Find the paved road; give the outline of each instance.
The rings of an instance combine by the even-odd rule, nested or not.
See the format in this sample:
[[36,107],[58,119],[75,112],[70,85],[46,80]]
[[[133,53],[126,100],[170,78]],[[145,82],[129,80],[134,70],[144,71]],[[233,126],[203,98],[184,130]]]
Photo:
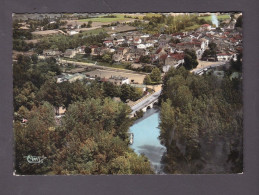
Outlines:
[[131,107],[132,111],[132,115],[133,114],[137,111],[145,107],[157,99],[158,99],[159,95],[160,97],[161,91],[160,89],[159,91],[158,91],[154,93],[153,94],[142,101]]
[[215,63],[205,67],[193,69],[191,72],[194,72],[192,73],[197,74],[202,71],[206,69],[213,68],[214,67],[221,66],[226,64],[226,62],[218,62],[216,63]]

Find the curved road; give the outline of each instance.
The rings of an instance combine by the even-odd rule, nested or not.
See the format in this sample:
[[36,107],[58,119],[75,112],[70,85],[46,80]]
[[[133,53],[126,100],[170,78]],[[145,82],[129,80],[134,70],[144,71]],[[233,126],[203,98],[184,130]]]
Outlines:
[[206,69],[213,68],[214,67],[221,66],[226,64],[226,62],[216,62],[218,63],[211,64],[207,66],[200,68],[198,68],[191,70],[192,73],[197,74]]

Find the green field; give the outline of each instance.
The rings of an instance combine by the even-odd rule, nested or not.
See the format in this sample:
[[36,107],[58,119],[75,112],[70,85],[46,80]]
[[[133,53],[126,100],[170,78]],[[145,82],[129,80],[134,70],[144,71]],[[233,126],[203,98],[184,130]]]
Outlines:
[[116,18],[111,18],[113,17],[109,18],[100,17],[90,18],[78,20],[81,22],[86,22],[90,21],[95,22],[101,22],[105,23],[108,22],[106,23],[110,22],[114,22],[118,21],[129,20],[129,18],[124,18],[124,14],[112,14],[116,16]]
[[228,14],[222,14],[224,15],[219,15],[216,17],[220,20],[230,19],[230,15]]
[[[220,15],[217,15],[218,20],[223,20],[231,18],[230,17],[230,15],[228,14],[224,14]],[[209,21],[211,21],[211,15],[209,16],[201,16],[197,18],[202,19]]]
[[181,31],[189,31],[198,29],[200,26],[199,24],[194,24],[196,25],[193,25],[189,27],[187,27],[183,30]]

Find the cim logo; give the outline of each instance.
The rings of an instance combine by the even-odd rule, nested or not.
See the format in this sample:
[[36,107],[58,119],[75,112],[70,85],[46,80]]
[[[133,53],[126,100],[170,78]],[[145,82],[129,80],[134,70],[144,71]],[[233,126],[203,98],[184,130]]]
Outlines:
[[43,163],[43,160],[47,158],[43,156],[35,156],[29,155],[24,157],[26,158],[28,163],[34,164],[38,164]]

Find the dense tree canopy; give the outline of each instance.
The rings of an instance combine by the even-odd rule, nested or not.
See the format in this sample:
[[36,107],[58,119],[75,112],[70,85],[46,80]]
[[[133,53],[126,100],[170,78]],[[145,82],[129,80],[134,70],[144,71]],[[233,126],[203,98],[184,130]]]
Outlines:
[[[162,94],[162,105],[160,117],[160,127],[161,133],[160,138],[167,148],[167,154],[165,159],[167,163],[166,170],[170,173],[197,173],[242,172],[242,106],[241,83],[240,79],[230,79],[226,77],[221,80],[211,75],[199,76],[192,74],[181,68],[179,69],[170,69],[164,78],[164,82]],[[209,169],[208,164],[212,163],[213,168]],[[220,150],[220,154],[216,152]],[[214,168],[220,166],[222,168]]]
[[[135,101],[143,95],[142,90],[126,84],[119,86],[107,82],[101,83],[97,81],[89,81],[85,80],[81,81],[57,83],[55,76],[60,74],[60,68],[56,63],[55,59],[49,58],[44,61],[35,61],[34,57],[24,56],[18,56],[18,60],[14,65],[14,122],[15,144],[15,168],[18,174],[149,174],[153,173],[150,163],[146,157],[137,155],[129,148],[128,131],[133,122],[129,117],[131,110],[127,104],[110,99],[114,97],[120,97],[124,102],[128,99]],[[26,157],[31,156],[37,156],[46,157],[42,163],[38,164],[29,164]],[[55,114],[60,106],[64,106],[67,110],[64,118],[58,119]],[[120,91],[124,91],[123,95]]]
[[[48,103],[35,107],[30,111],[20,111],[29,121],[25,124],[21,124],[20,121],[15,121],[14,130],[15,128],[16,154],[16,169],[18,174],[47,174],[51,173],[58,174],[150,174],[154,172],[150,169],[150,164],[146,157],[135,154],[128,146],[128,129],[132,124],[133,121],[128,118],[131,109],[125,104],[113,101],[109,98],[105,99],[87,99],[84,101],[76,102],[70,105],[62,122],[60,127],[56,125],[54,118],[54,108]],[[42,164],[37,164],[33,165],[29,164],[24,157],[30,155],[47,157]]]

